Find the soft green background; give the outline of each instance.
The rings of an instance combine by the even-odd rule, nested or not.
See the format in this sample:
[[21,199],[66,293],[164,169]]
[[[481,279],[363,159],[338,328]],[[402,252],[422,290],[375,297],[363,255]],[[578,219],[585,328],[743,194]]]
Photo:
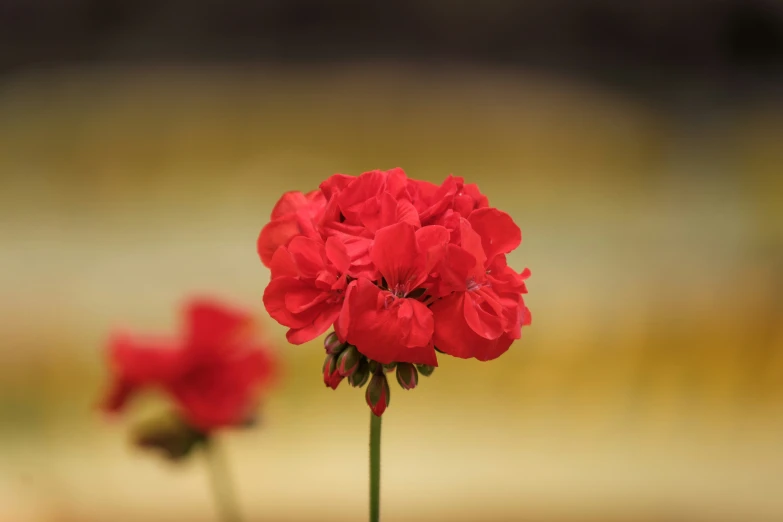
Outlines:
[[368,409],[359,390],[325,390],[319,374],[323,355],[319,340],[300,348],[284,344],[284,331],[263,314],[260,298],[269,275],[255,254],[255,238],[282,190],[311,190],[327,175],[401,166],[413,177],[439,181],[451,172],[479,184],[493,204],[509,212],[523,229],[523,246],[509,259],[516,268],[531,267],[529,299],[534,323],[501,359],[488,363],[441,358],[441,367],[412,392],[392,388],[392,405],[384,417],[382,503],[384,521],[506,521],[783,520],[783,322],[782,106],[756,99],[698,111],[689,104],[654,104],[569,79],[487,71],[325,67],[294,69],[59,69],[6,76],[0,86],[0,522],[211,521],[216,520],[201,459],[172,467],[128,445],[127,426],[162,407],[154,398],[143,399],[123,422],[108,422],[94,408],[106,382],[102,348],[108,332],[119,325],[156,333],[175,330],[179,302],[193,292],[211,293],[254,308],[285,362],[285,382],[267,404],[259,430],[224,436],[245,513],[257,521],[364,520],[366,510]]

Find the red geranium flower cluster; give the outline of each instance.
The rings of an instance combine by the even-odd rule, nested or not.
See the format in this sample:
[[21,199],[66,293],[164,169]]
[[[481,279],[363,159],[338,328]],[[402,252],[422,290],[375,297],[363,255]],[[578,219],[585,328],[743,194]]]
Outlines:
[[[401,168],[368,172],[356,177],[337,173],[321,183],[320,189],[306,194],[291,192],[284,194],[272,211],[271,222],[262,229],[257,246],[262,262],[271,269],[271,280],[263,296],[269,315],[288,328],[287,339],[295,345],[310,341],[334,326],[337,339],[344,346],[351,346],[375,365],[370,372],[376,375],[383,373],[380,368],[406,362],[398,372],[398,382],[416,385],[411,365],[437,366],[436,350],[459,358],[474,358],[484,361],[499,357],[521,333],[521,327],[530,323],[530,313],[523,300],[528,269],[520,274],[507,265],[506,256],[521,243],[521,232],[509,215],[491,206],[475,184],[465,184],[462,178],[450,176],[440,185],[408,178]],[[324,381],[333,388],[351,371],[341,371],[337,360],[342,353],[329,338]],[[380,383],[375,391],[388,402],[388,387]],[[356,379],[358,386],[368,379]]]
[[[276,363],[271,351],[257,341],[253,332],[251,315],[243,311],[227,307],[211,300],[196,299],[186,304],[184,331],[180,337],[167,339],[142,338],[126,334],[118,334],[112,337],[109,346],[110,365],[113,371],[113,382],[103,404],[104,411],[117,412],[123,410],[129,399],[143,389],[155,388],[166,392],[177,405],[181,426],[200,436],[205,436],[219,428],[241,426],[251,420],[261,392],[269,386],[276,374]],[[164,436],[159,432],[154,436]]]

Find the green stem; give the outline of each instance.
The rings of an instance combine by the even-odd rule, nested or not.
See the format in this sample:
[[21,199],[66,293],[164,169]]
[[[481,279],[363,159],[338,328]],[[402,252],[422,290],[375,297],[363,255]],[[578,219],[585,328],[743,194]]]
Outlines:
[[204,442],[204,451],[207,462],[213,496],[222,522],[241,522],[241,517],[239,513],[238,505],[235,497],[232,483],[225,458],[213,438],[207,438]]
[[382,418],[374,415],[371,411],[370,438],[370,522],[379,522],[380,516],[380,476],[381,422]]

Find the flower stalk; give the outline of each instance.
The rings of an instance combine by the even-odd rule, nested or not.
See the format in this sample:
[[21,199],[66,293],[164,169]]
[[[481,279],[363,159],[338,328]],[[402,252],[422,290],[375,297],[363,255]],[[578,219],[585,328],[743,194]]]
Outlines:
[[381,432],[382,416],[377,416],[371,412],[370,435],[370,522],[379,522],[380,516],[380,464]]
[[221,522],[240,522],[242,521],[234,491],[233,485],[226,462],[213,437],[207,437],[203,443],[203,447],[204,453],[207,463],[213,497],[218,511]]

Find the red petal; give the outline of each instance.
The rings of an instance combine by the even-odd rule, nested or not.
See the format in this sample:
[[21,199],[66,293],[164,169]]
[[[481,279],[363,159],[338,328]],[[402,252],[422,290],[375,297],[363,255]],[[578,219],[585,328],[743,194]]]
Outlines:
[[440,282],[439,295],[446,295],[455,291],[465,291],[467,288],[467,281],[474,272],[476,265],[476,258],[464,249],[452,244],[446,246],[445,254],[439,267]]
[[330,294],[314,287],[304,285],[299,287],[296,291],[290,291],[286,293],[284,299],[287,310],[293,314],[300,314],[308,310],[329,298]]
[[234,337],[249,328],[252,322],[252,316],[244,311],[226,306],[215,301],[206,299],[195,299],[186,305],[186,327],[188,343],[190,346],[211,347]]
[[406,193],[407,183],[407,176],[402,168],[396,167],[384,172],[385,176],[385,184],[384,188],[396,199],[400,199]]
[[324,333],[333,325],[338,318],[342,304],[334,304],[326,305],[326,304],[319,308],[320,312],[311,323],[299,328],[293,328],[288,331],[286,336],[288,341],[293,344],[298,345],[312,340]]
[[309,204],[309,201],[303,193],[299,191],[291,191],[283,194],[274,207],[271,214],[271,219],[273,220],[285,215],[296,212],[300,208]]
[[381,171],[377,170],[364,173],[351,181],[340,193],[337,197],[338,203],[342,212],[346,219],[354,223],[359,222],[361,213],[367,201],[381,193],[385,185],[386,174]]
[[335,236],[327,238],[325,245],[325,252],[328,259],[340,273],[344,273],[348,272],[350,265],[350,260],[346,246],[342,241]]
[[273,256],[277,249],[281,246],[285,246],[295,237],[301,234],[301,232],[295,215],[289,215],[272,221],[265,225],[261,231],[257,240],[257,251],[262,262],[265,266],[269,267]]
[[421,226],[418,213],[412,203],[406,199],[396,199],[390,192],[386,191],[376,197],[367,201],[362,211],[361,220],[370,232],[374,232],[381,228],[400,222],[407,222],[417,228]]
[[438,367],[437,355],[432,342],[427,346],[410,348],[400,351],[395,358],[395,362],[405,362],[415,364],[421,364]]
[[321,270],[325,268],[324,258],[322,254],[324,250],[324,244],[320,241],[302,236],[298,236],[291,240],[288,249],[302,277],[311,278],[315,278]]
[[177,379],[185,369],[187,362],[183,355],[184,351],[179,343],[171,340],[133,337],[126,334],[115,334],[110,340],[108,349],[111,369],[113,374],[113,382],[102,404],[105,411],[119,412],[138,389],[148,386],[163,386]]
[[467,293],[466,297],[463,301],[465,319],[468,325],[475,333],[484,338],[491,340],[496,339],[502,335],[504,331],[502,318],[497,315],[488,312],[482,309],[479,303],[472,293]]
[[347,334],[351,324],[351,311],[350,309],[351,295],[358,283],[357,281],[352,281],[346,288],[344,300],[339,316],[335,323],[335,331],[341,341],[346,342]]
[[372,261],[369,254],[369,250],[373,242],[370,238],[346,236],[342,238],[350,260],[350,267],[348,274],[354,278],[365,277],[372,280],[376,279],[377,270]]
[[[270,316],[282,325],[292,328],[301,328],[313,322],[320,312],[317,306],[303,311],[300,313],[293,313],[286,304],[288,296],[304,293],[306,295],[311,295],[312,285],[291,277],[279,277],[271,281],[265,290],[263,300],[266,309]],[[303,300],[293,302],[302,302]]]
[[488,198],[482,194],[476,184],[464,184],[459,194],[455,197],[453,205],[454,210],[467,218],[474,209],[483,208],[488,207]]
[[397,317],[403,338],[404,343],[407,348],[425,347],[431,342],[434,326],[433,315],[427,306],[420,302],[412,299],[399,299],[400,303],[397,310]]
[[343,174],[334,174],[320,184],[320,190],[327,199],[331,199],[333,196],[338,194],[348,186],[357,177]]
[[425,256],[425,262],[421,276],[426,278],[446,254],[446,250],[450,237],[450,233],[445,227],[433,225],[423,227],[416,231],[416,241],[419,252]]
[[532,324],[532,315],[529,309],[523,303],[520,307],[520,326],[528,326]]
[[458,179],[461,183],[461,178],[456,178],[450,174],[432,196],[429,208],[421,212],[420,216],[421,222],[431,222],[446,210],[452,202],[459,187]]
[[476,258],[476,264],[473,271],[470,276],[478,280],[484,274],[487,258],[482,243],[482,237],[474,230],[469,222],[462,217],[460,220],[460,246]]
[[376,234],[375,241],[370,251],[370,257],[378,270],[384,277],[390,289],[394,289],[400,285],[404,285],[417,276],[419,271],[417,265],[418,253],[414,227],[407,223],[399,223],[379,230]]
[[467,324],[464,314],[464,301],[468,297],[463,293],[455,293],[445,298],[437,301],[431,306],[435,321],[435,329],[433,339],[435,346],[440,350],[450,355],[461,358],[474,358],[484,361],[496,358],[509,349],[513,341],[508,335],[504,334],[493,340],[486,339],[475,333]]
[[481,193],[477,184],[473,183],[463,184],[462,193],[469,196],[474,200],[475,204],[475,208],[485,208],[489,206],[489,202],[487,197]]
[[277,250],[273,256],[269,265],[271,273],[271,279],[288,276],[289,277],[297,277],[299,273],[292,257],[289,252],[285,247],[281,246]]
[[397,202],[395,221],[398,222],[404,222],[412,224],[418,229],[421,225],[419,215],[412,203],[409,201],[404,199]]
[[473,211],[468,219],[472,227],[480,236],[487,259],[491,261],[496,255],[509,253],[519,246],[521,242],[521,231],[509,215],[495,208],[484,208]]

